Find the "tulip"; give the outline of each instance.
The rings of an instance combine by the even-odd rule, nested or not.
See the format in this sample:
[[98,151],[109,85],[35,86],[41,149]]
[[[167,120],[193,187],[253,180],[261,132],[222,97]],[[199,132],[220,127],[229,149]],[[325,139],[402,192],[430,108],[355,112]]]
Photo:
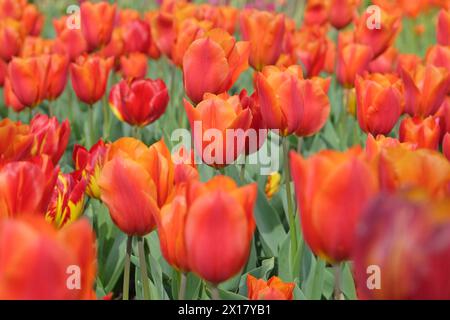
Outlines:
[[49,100],[54,100],[60,96],[64,90],[67,83],[67,81],[69,62],[67,55],[53,54],[50,57],[50,64],[48,68],[47,79],[48,82],[46,87],[47,89],[46,98]]
[[7,63],[1,59],[0,60],[0,87],[3,87],[5,82],[5,80],[7,73]]
[[217,22],[217,26],[225,30],[230,34],[235,34],[236,24],[239,17],[239,10],[233,7],[229,6],[219,6],[218,8],[219,18]]
[[64,154],[64,153],[68,144],[70,136],[70,126],[68,120],[66,120],[60,124],[56,117],[49,118],[48,116],[42,114],[38,114],[30,121],[30,132],[34,135],[35,139],[32,150],[32,154],[40,155],[44,154],[49,156],[55,166]]
[[279,191],[281,179],[281,175],[277,172],[273,172],[268,176],[267,181],[265,187],[265,193],[267,197],[269,200]]
[[146,20],[150,22],[151,26],[152,36],[154,39],[156,46],[160,52],[166,55],[170,58],[171,56],[172,48],[175,42],[177,35],[174,22],[173,15],[160,10],[161,11],[157,13],[151,12],[146,14]]
[[[186,214],[184,230],[184,237],[189,269],[210,283],[217,284],[229,279],[238,273],[244,266],[248,258],[251,241],[255,227],[253,212],[257,194],[257,185],[253,184],[238,188],[236,184],[231,178],[224,176],[216,176],[206,183],[191,181],[190,189],[185,198],[186,208]],[[183,214],[183,210],[173,212],[176,214]]]
[[293,300],[293,291],[295,287],[295,283],[287,283],[283,282],[279,277],[273,276],[267,281],[262,279],[258,279],[249,274],[248,273],[247,280],[248,298],[251,300]]
[[264,121],[269,129],[278,129],[281,133],[284,136],[294,133],[300,136],[309,136],[319,131],[324,125],[328,117],[330,110],[330,103],[326,93],[329,87],[330,79],[312,78],[314,79],[303,79],[301,66],[292,66],[284,70],[273,66],[265,67],[262,72],[257,74],[255,78],[255,85],[260,104],[262,117]]
[[29,126],[18,122],[13,122],[8,117],[0,121],[0,168],[3,163],[13,161],[25,160],[31,157],[31,151],[33,144],[34,138],[29,129]]
[[394,147],[383,150],[380,156],[379,173],[381,188],[390,192],[396,191],[409,190],[413,188],[419,189],[431,197],[438,198],[444,198],[449,196],[450,192],[449,186],[450,176],[450,164],[444,156],[437,151],[426,149],[421,149],[412,151],[402,147]]
[[224,31],[220,29],[213,29],[207,33],[206,37],[197,40],[192,43],[184,55],[183,62],[184,87],[188,96],[195,104],[202,100],[204,93],[220,94],[230,89],[240,75],[248,66],[249,46],[249,42],[236,42],[234,38]]
[[28,215],[42,215],[46,212],[54,187],[59,169],[54,167],[47,157],[43,157],[27,161],[9,162],[0,169],[0,217],[14,217]]
[[375,73],[376,74],[368,74],[363,77],[357,76],[355,85],[357,100],[357,113],[359,125],[363,131],[374,135],[383,134],[387,134],[393,129],[403,110],[403,84],[399,78],[392,74],[388,74],[384,75]]
[[400,71],[404,83],[406,96],[406,111],[409,115],[414,116],[426,117],[435,113],[443,102],[450,87],[450,73],[443,68],[439,68],[432,65],[428,65],[424,66],[419,64],[412,70],[407,70],[403,68]]
[[290,160],[290,165],[300,211],[301,223],[305,240],[314,253],[332,263],[338,262],[349,259],[355,242],[355,229],[358,223],[361,212],[371,198],[378,190],[378,182],[376,173],[365,158],[361,149],[356,147],[345,152],[340,152],[328,150],[322,151],[306,159],[291,151]]
[[164,82],[160,79],[155,80],[149,79],[133,80],[130,82],[123,80],[113,86],[109,96],[109,102],[111,109],[118,119],[134,126],[144,127],[160,118],[165,111],[169,101],[169,97],[167,88]]
[[[368,70],[369,64],[373,57],[373,52],[370,46],[360,44],[352,43],[345,45],[339,42],[338,49],[338,57],[336,69],[336,73],[338,81],[346,87],[350,88],[354,86],[355,80],[357,75],[362,75],[367,68]],[[341,38],[338,40],[341,41]]]
[[98,55],[106,59],[107,58],[113,58],[114,62],[113,64],[117,69],[118,65],[119,59],[124,53],[125,55],[125,48],[124,50],[125,45],[124,43],[122,29],[120,28],[115,28],[113,31],[112,37],[109,43],[101,49],[98,51]]
[[[256,70],[261,71],[264,66],[270,65],[274,65],[278,59],[282,51],[282,43],[284,38],[285,28],[285,19],[284,15],[270,13],[266,11],[248,10],[244,10],[240,16],[240,22],[243,39],[250,42],[250,65]],[[264,29],[264,33],[260,31]]]
[[310,25],[314,26],[327,24],[328,20],[328,3],[321,0],[312,0],[307,2],[304,14],[304,21],[305,25]]
[[369,133],[367,137],[365,151],[369,158],[370,159],[374,159],[378,157],[383,150],[390,148],[400,147],[409,150],[417,150],[417,145],[413,143],[407,142],[400,142],[398,139],[381,135],[377,135],[376,138],[371,134]]
[[151,43],[151,39],[150,28],[147,22],[143,20],[138,19],[129,22],[121,27],[123,36],[124,45],[124,49],[126,53],[139,52],[146,53]]
[[396,72],[401,75],[402,69],[407,70],[414,70],[417,66],[418,65],[422,63],[422,58],[418,56],[415,54],[399,54],[397,59],[397,63]]
[[231,97],[206,94],[204,100],[195,108],[186,100],[184,100],[184,105],[190,124],[193,135],[194,143],[196,152],[200,154],[204,162],[211,166],[220,168],[232,163],[244,152],[246,139],[245,135],[251,124],[252,116],[250,109],[243,109],[239,99],[235,99]]
[[450,10],[446,10],[442,9],[439,13],[438,17],[437,28],[437,40],[438,44],[445,46],[449,46],[450,44]]
[[120,56],[120,68],[122,75],[124,79],[142,79],[146,77],[147,72],[148,60],[146,55],[142,53],[136,52],[130,54],[126,56]]
[[[448,214],[450,207],[448,200],[437,202],[412,195],[396,195],[380,194],[371,204],[362,217],[355,242],[354,261],[355,278],[360,298],[365,299],[398,299],[402,300],[431,299],[450,299],[450,283],[448,279],[448,271],[450,267],[450,241],[446,235],[450,232],[450,222]],[[370,266],[377,266],[378,274],[368,272]]]
[[[437,45],[430,47],[427,51],[425,61],[426,59],[426,63],[431,64],[437,67],[439,67],[446,68],[449,73],[450,71],[450,45],[448,46]],[[450,93],[450,89],[449,87],[449,91]]]
[[71,74],[72,86],[79,100],[87,104],[91,105],[100,100],[105,93],[110,70],[111,70],[113,63],[113,58],[104,59],[96,56],[80,56],[75,63],[71,63]]
[[25,34],[32,36],[38,36],[41,32],[44,25],[44,16],[39,12],[37,7],[33,4],[29,4],[25,6],[21,19],[21,23],[24,29]]
[[447,96],[447,97],[442,104],[434,116],[439,118],[439,125],[441,133],[440,141],[442,139],[445,134],[445,133],[450,132],[450,96]]
[[52,52],[53,40],[49,39],[44,39],[39,37],[27,36],[24,40],[21,48],[20,57],[25,58],[42,55],[47,54],[51,54]]
[[81,26],[81,30],[88,44],[89,50],[91,51],[97,48],[105,45],[110,41],[114,25],[114,21],[116,16],[116,4],[112,5],[104,1],[97,3],[92,3],[88,1],[82,3],[80,8]]
[[86,180],[82,179],[76,172],[69,174],[59,174],[51,200],[45,216],[47,221],[53,224],[58,228],[59,228],[72,223],[78,219],[82,215],[84,206],[84,193],[86,189]]
[[450,162],[450,134],[448,131],[444,136],[442,144],[443,153]]
[[0,19],[0,42],[3,44],[0,47],[0,58],[7,62],[11,60],[13,56],[15,56],[19,54],[23,39],[21,25],[17,21],[9,19]]
[[362,44],[370,47],[373,51],[374,57],[376,57],[383,53],[386,49],[392,45],[400,29],[401,23],[400,17],[394,14],[390,14],[380,8],[381,21],[380,22],[380,29],[375,29],[367,27],[373,22],[372,12],[368,11],[363,14],[360,18],[355,21],[355,29],[354,34],[356,43]]
[[380,55],[369,64],[369,68],[368,68],[371,73],[391,73],[397,71],[395,70],[395,66],[397,63],[398,57],[399,55],[398,50],[394,47],[389,47],[384,53]]
[[0,3],[0,18],[11,18],[17,20],[19,20],[23,14],[24,9],[27,4],[27,0],[1,0]]
[[58,20],[53,20],[53,24],[57,34],[57,36],[53,44],[53,51],[56,53],[67,54],[71,62],[74,62],[81,55],[87,52],[87,43],[83,36],[82,32],[78,29],[69,29],[66,24],[68,19],[64,17]]
[[352,20],[357,7],[359,4],[359,0],[331,0],[329,7],[329,15],[328,19],[331,24],[337,29],[341,29],[345,27],[350,24]]
[[20,102],[15,94],[12,89],[10,78],[6,77],[4,85],[3,92],[4,102],[6,107],[11,108],[16,112],[19,112],[23,110],[27,107]]
[[416,144],[418,148],[427,148],[436,150],[438,148],[440,137],[440,133],[439,118],[431,116],[423,119],[416,117],[407,117],[402,120],[399,131],[400,141],[404,142],[408,142]]
[[172,161],[175,165],[174,174],[174,181],[175,185],[192,180],[199,180],[199,174],[195,162],[195,155],[194,150],[188,150],[183,146],[176,151],[172,153]]
[[[88,221],[84,220],[78,221],[59,231],[55,229],[41,218],[36,217],[25,219],[0,219],[0,253],[2,257],[0,261],[0,299],[14,300],[31,299],[29,300],[56,299],[91,299],[95,297],[93,289],[96,276],[96,262],[95,235]],[[74,289],[70,280],[71,276],[76,276],[73,266],[79,267],[78,275],[81,276],[79,289]],[[11,250],[11,243],[14,243],[15,250]]]
[[84,147],[80,145],[75,145],[72,156],[75,168],[77,171],[81,171],[83,178],[88,182],[86,192],[89,196],[100,200],[100,189],[98,185],[102,169],[106,160],[106,156],[109,146],[102,141],[104,140],[99,140],[89,151]]

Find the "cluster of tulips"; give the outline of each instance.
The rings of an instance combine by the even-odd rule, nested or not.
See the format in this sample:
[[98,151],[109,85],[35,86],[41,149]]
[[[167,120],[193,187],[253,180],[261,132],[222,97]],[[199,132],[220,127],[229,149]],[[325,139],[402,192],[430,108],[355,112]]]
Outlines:
[[[250,7],[241,10],[225,4],[195,4],[185,0],[164,0],[158,9],[145,12],[120,8],[117,3],[81,1],[79,13],[53,20],[54,39],[40,37],[45,15],[25,0],[0,0],[0,83],[3,87],[4,106],[17,114],[29,112],[29,124],[7,118],[0,121],[0,299],[95,299],[98,268],[97,240],[102,230],[83,215],[87,202],[98,201],[108,209],[112,222],[126,235],[122,292],[112,292],[112,298],[130,298],[130,278],[135,241],[140,277],[133,288],[145,299],[151,299],[155,284],[148,273],[149,235],[156,230],[163,258],[180,276],[179,292],[171,298],[185,299],[187,274],[194,274],[205,282],[206,297],[220,298],[219,285],[241,274],[257,241],[260,226],[254,217],[258,201],[264,196],[269,203],[284,181],[286,223],[276,227],[288,230],[291,257],[301,257],[305,242],[314,255],[337,269],[335,299],[344,298],[338,276],[343,262],[350,261],[359,299],[450,299],[450,0],[374,1],[380,19],[372,26],[373,13],[362,8],[361,0],[306,0],[301,24],[283,13]],[[332,85],[341,88],[343,104],[339,117],[352,117],[367,136],[364,147],[357,145],[345,150],[324,149],[306,157],[301,141],[317,135],[332,121],[334,104],[329,95]],[[271,174],[262,193],[243,166],[240,181],[227,176],[224,169],[240,158],[258,152],[268,137],[267,131],[274,131],[283,139],[284,172]],[[169,107],[183,110],[191,127],[194,149],[171,150],[164,138],[146,146],[142,129],[160,120]],[[415,17],[425,11],[435,11],[437,43],[428,48],[425,57],[400,52],[394,47],[405,17]],[[292,300],[299,283],[298,275],[290,280],[273,273],[269,280],[246,275],[247,298]],[[86,109],[87,134],[83,141],[71,141],[71,116],[61,122],[55,115],[55,101],[66,91],[73,92]],[[149,60],[164,60],[182,73],[185,98],[176,102],[164,80],[147,78]],[[109,141],[110,114],[133,128],[133,136]],[[245,135],[250,129],[258,130],[257,144],[230,145],[229,128]],[[196,132],[196,123],[223,133],[219,144]],[[367,285],[369,266],[378,266],[381,272],[379,289]],[[94,110],[104,99],[102,139],[97,136]],[[197,155],[218,174],[205,179],[194,159]],[[81,278],[75,289],[67,283],[69,267],[78,266]],[[253,93],[239,86],[242,73],[252,72]],[[71,166],[62,159],[67,151],[72,154]],[[292,140],[300,141],[297,152],[290,150]],[[271,6],[282,7],[290,4],[280,0]],[[217,149],[212,153],[203,152],[214,145]],[[423,31],[420,25],[415,31],[419,36]]]

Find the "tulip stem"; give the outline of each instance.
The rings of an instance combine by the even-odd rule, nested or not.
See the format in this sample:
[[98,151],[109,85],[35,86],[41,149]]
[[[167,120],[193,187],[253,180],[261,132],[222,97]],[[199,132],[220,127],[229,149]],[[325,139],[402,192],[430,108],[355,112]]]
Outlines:
[[293,258],[296,254],[297,248],[297,244],[296,229],[294,212],[293,208],[292,195],[290,181],[289,155],[289,144],[288,137],[284,137],[283,141],[284,159],[285,183],[286,187],[287,201],[288,208],[289,222],[291,242],[291,252]]
[[185,299],[185,295],[187,282],[187,277],[185,273],[183,272],[181,272],[180,285],[179,296],[179,300],[183,300]]
[[92,105],[89,105],[88,110],[88,147],[90,147],[95,143],[94,124],[94,110]]
[[54,115],[53,105],[53,101],[49,100],[48,103],[48,109],[49,117],[53,117],[55,114]]
[[144,242],[142,237],[138,237],[138,242],[139,260],[140,266],[141,278],[144,294],[144,299],[146,300],[150,300],[151,298],[148,280],[147,271],[147,267],[145,257]]
[[211,298],[214,300],[221,300],[219,292],[217,285],[213,284],[210,285]]
[[335,277],[334,298],[336,300],[341,300],[341,263],[338,263],[333,266]]
[[123,300],[128,300],[129,298],[129,290],[130,270],[130,261],[132,242],[132,236],[128,236],[127,239],[126,251],[125,260],[124,272],[123,285]]
[[139,140],[141,140],[141,128],[138,126],[133,126],[132,129],[132,133],[133,137]]
[[102,103],[103,109],[103,117],[104,115],[103,122],[103,138],[104,140],[108,140],[109,137],[110,121],[108,106],[107,96],[105,95],[104,95]]
[[240,178],[243,184],[244,182],[245,184],[245,176],[246,162],[246,158],[244,155],[244,161],[242,165],[241,164],[240,173]]

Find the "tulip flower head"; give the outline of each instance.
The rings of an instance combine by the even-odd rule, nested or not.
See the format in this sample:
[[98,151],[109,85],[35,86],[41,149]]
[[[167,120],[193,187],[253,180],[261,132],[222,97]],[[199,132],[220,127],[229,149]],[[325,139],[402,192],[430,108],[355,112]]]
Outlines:
[[271,277],[268,281],[262,279],[258,279],[249,274],[248,273],[247,280],[248,298],[251,300],[293,300],[293,291],[295,287],[295,283],[287,283],[283,282],[280,278],[275,276]]
[[440,135],[440,131],[439,118],[432,116],[430,116],[424,119],[417,117],[407,117],[403,119],[400,125],[399,135],[402,142],[408,142],[416,144],[418,148],[427,148],[436,150],[439,145]]
[[80,10],[81,26],[81,30],[88,45],[89,50],[92,51],[107,44],[111,38],[114,25],[114,21],[116,17],[116,4],[112,5],[105,1],[102,1],[97,3],[93,3],[89,1],[86,1],[81,4]]

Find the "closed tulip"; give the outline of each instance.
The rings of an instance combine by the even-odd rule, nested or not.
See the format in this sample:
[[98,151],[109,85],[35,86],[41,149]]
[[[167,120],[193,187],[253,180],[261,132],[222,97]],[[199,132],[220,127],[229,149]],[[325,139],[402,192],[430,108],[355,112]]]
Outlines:
[[146,77],[148,65],[148,59],[146,55],[142,53],[137,52],[124,56],[120,56],[120,70],[124,79],[142,79]]
[[38,114],[30,121],[30,129],[35,138],[32,150],[33,154],[40,155],[44,154],[49,156],[55,166],[59,161],[65,152],[70,136],[70,127],[68,119],[61,123],[59,123],[56,117],[49,118],[48,116],[42,114]]
[[289,282],[288,283],[284,282],[277,276],[273,276],[267,281],[262,279],[258,279],[249,274],[248,273],[247,280],[247,295],[250,300],[293,300],[293,291],[295,287],[295,283]]
[[357,114],[359,125],[363,131],[374,135],[383,134],[388,134],[394,127],[403,111],[403,85],[401,79],[392,74],[384,75],[375,73],[373,74],[368,74],[363,77],[357,76],[355,85],[357,100]]
[[391,73],[396,72],[395,66],[397,65],[399,53],[397,49],[394,47],[389,47],[385,52],[377,57],[377,58],[370,62],[369,67],[369,71],[372,73]]
[[91,105],[100,100],[105,93],[110,70],[113,65],[113,58],[104,59],[96,56],[80,56],[75,63],[71,63],[71,75],[72,85],[76,95],[84,103]]
[[4,84],[3,93],[4,103],[7,108],[12,108],[15,112],[19,112],[27,108],[28,107],[21,103],[17,97],[12,89],[10,80],[7,76]]
[[331,0],[329,6],[328,11],[329,9],[329,15],[328,19],[331,24],[337,29],[341,29],[345,27],[351,23],[358,5],[360,1],[358,0]]
[[[373,201],[362,217],[355,240],[354,265],[355,278],[359,296],[363,299],[398,299],[402,300],[431,299],[450,299],[450,284],[448,276],[448,271],[450,267],[450,241],[447,235],[450,231],[450,222],[448,212],[450,212],[450,202],[443,200],[438,202],[425,198],[420,195],[395,195],[381,194]],[[370,266],[378,266],[378,274],[367,273]],[[370,280],[379,278],[379,282]],[[373,288],[368,285],[378,285]]]
[[405,110],[409,115],[414,116],[426,117],[435,113],[443,102],[450,87],[450,72],[443,68],[436,67],[429,64],[425,66],[418,64],[412,69],[408,70],[403,68],[400,70],[405,88],[405,95],[406,103]]
[[[253,212],[257,194],[257,185],[253,184],[239,188],[231,178],[224,176],[216,176],[206,183],[195,181],[191,182],[190,191],[186,196],[186,215],[184,237],[189,269],[207,281],[217,284],[229,279],[238,273],[244,266],[248,258],[251,241],[255,227]],[[183,214],[180,210],[177,214]]]
[[122,26],[122,34],[124,43],[124,47],[125,53],[129,53],[136,52],[146,53],[151,43],[151,39],[150,28],[147,22],[141,19],[137,19],[129,22]]
[[325,25],[328,21],[328,1],[316,0],[312,0],[307,2],[305,9],[304,16],[304,21],[305,25],[314,26],[318,26]]
[[362,211],[370,200],[379,190],[377,175],[366,159],[360,148],[354,148],[344,152],[340,152],[329,150],[322,151],[306,159],[292,151],[290,158],[290,165],[300,211],[301,223],[305,240],[314,253],[332,263],[349,259],[355,242],[355,230]]
[[430,116],[424,119],[417,117],[407,117],[403,119],[400,125],[399,135],[401,142],[408,142],[416,144],[418,148],[427,148],[436,150],[438,147],[440,139],[440,133],[439,118],[432,116]]
[[[232,97],[206,94],[204,100],[195,108],[186,100],[184,100],[184,105],[190,124],[193,135],[194,144],[196,152],[200,154],[204,162],[210,166],[219,167],[223,167],[232,163],[245,151],[245,133],[250,127],[252,119],[252,115],[249,109],[243,109],[239,100]],[[227,135],[227,130],[232,135]]]
[[11,61],[12,57],[18,55],[20,51],[23,40],[21,25],[17,21],[10,19],[0,19],[0,40],[3,45],[0,48],[0,58],[5,61]]
[[143,127],[155,121],[162,116],[165,111],[169,101],[169,97],[167,88],[164,82],[160,79],[155,80],[149,79],[138,80],[127,81],[122,80],[117,84],[112,87],[109,97],[109,103],[112,110],[119,120],[126,122],[131,125],[136,126]]
[[[250,42],[250,65],[260,72],[264,66],[270,65],[274,65],[282,52],[282,44],[285,32],[285,17],[281,14],[276,14],[265,11],[252,10],[248,9],[240,13],[240,22],[243,39]],[[260,31],[264,29],[264,33]]]
[[89,196],[100,200],[100,190],[98,183],[101,173],[103,167],[106,160],[107,153],[109,145],[104,143],[103,140],[99,140],[97,143],[92,146],[90,150],[88,150],[83,146],[79,145],[75,145],[72,157],[76,171],[80,171],[84,179],[88,182],[86,192]]
[[450,10],[446,10],[442,9],[439,13],[438,17],[437,28],[436,27],[437,33],[437,43],[445,46],[449,46],[450,44]]
[[231,88],[241,73],[248,67],[249,43],[245,42],[237,41],[222,29],[213,29],[207,33],[205,37],[195,41],[190,45],[183,58],[183,64],[184,86],[188,97],[196,104],[201,101],[205,93],[219,94],[225,92]]
[[53,224],[58,228],[59,228],[72,223],[78,219],[83,214],[85,196],[84,196],[87,183],[76,171],[70,174],[59,174],[51,200],[45,216],[46,220]]
[[81,4],[80,10],[81,26],[81,30],[87,42],[90,51],[105,45],[110,41],[116,16],[116,4],[112,5],[107,2],[103,1],[97,3],[93,3],[89,1],[86,1]]
[[[0,219],[0,226],[0,292],[0,299],[13,300],[46,300],[65,299],[69,300],[78,299],[95,299],[94,284],[96,276],[96,260],[95,235],[88,221],[83,219],[72,224],[58,231],[42,219],[37,217],[24,219]],[[80,281],[78,290],[71,287],[70,277],[76,276],[73,266],[79,267]],[[15,250],[11,250],[11,243],[14,243]]]
[[262,117],[264,121],[269,129],[278,129],[283,136],[294,133],[300,136],[309,136],[319,131],[324,125],[328,117],[330,110],[330,104],[327,93],[329,87],[330,79],[312,78],[314,79],[303,79],[302,70],[300,66],[292,66],[286,69],[270,66],[265,68],[262,72],[257,74],[255,78],[255,85],[260,105]]
[[24,31],[26,35],[35,36],[39,36],[43,28],[44,24],[44,15],[40,13],[36,5],[32,4],[27,4],[24,8],[23,13],[21,19],[21,23],[23,27]]
[[30,158],[34,139],[34,137],[30,131],[29,126],[18,122],[13,122],[8,117],[0,121],[0,168],[5,162],[24,160]]
[[87,50],[87,43],[80,29],[72,29],[68,28],[67,23],[67,17],[61,17],[63,18],[53,20],[53,25],[57,35],[54,41],[53,46],[53,51],[56,53],[67,54],[71,62],[74,62],[80,55],[84,54]]
[[339,43],[338,48],[338,56],[336,69],[336,73],[338,81],[343,85],[348,88],[353,87],[356,79],[356,75],[361,75],[368,69],[369,65],[373,58],[373,52],[370,46],[355,43],[343,44]]

